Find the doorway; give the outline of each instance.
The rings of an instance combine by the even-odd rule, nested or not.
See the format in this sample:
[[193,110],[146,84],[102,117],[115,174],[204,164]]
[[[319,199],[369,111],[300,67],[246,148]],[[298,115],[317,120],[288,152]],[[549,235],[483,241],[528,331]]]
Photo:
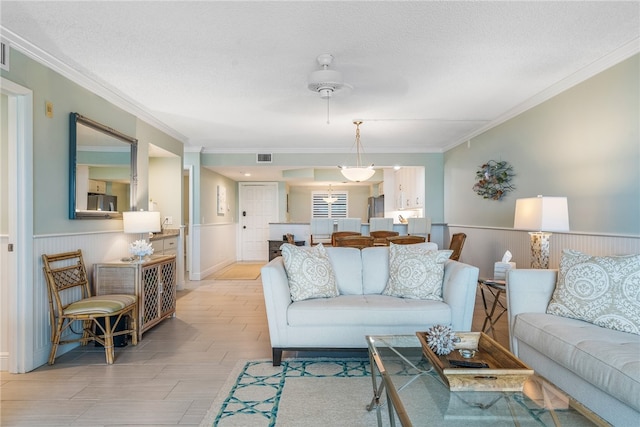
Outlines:
[[33,95],[31,90],[0,77],[1,94],[6,97],[6,108],[3,108],[3,126],[6,122],[6,161],[1,168],[7,170],[1,174],[7,196],[0,205],[0,223],[6,224],[6,235],[4,229],[0,232],[3,236],[2,253],[0,257],[0,288],[2,292],[0,311],[0,331],[3,338],[0,342],[0,350],[2,369],[14,373],[24,373],[34,368],[33,328],[27,323],[32,314],[33,286],[33,139]]
[[278,222],[278,183],[248,183],[242,182],[239,187],[240,235],[240,248],[239,261],[266,261],[268,257],[269,223]]

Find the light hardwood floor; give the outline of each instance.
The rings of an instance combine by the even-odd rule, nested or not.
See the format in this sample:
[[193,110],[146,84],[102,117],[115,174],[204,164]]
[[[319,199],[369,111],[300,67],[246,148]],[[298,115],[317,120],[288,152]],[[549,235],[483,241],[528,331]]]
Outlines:
[[[270,358],[271,354],[261,283],[258,279],[254,281],[224,281],[208,280],[187,283],[185,290],[178,292],[177,317],[165,321],[143,335],[143,340],[137,345],[116,349],[116,362],[110,366],[104,364],[104,351],[91,345],[78,348],[58,358],[53,366],[44,366],[26,374],[0,373],[0,426],[127,426],[142,425],[165,426],[198,426],[229,373],[239,360]],[[485,317],[481,299],[478,293],[472,330],[479,330]],[[496,339],[508,348],[506,315],[499,322]],[[285,353],[285,358],[293,354]]]

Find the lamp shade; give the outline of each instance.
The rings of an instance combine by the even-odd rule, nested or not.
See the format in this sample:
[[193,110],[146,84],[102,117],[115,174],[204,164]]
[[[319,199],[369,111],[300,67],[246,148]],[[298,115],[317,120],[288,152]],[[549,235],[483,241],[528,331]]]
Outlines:
[[568,205],[566,197],[547,197],[539,196],[531,198],[517,199],[516,203],[514,219],[514,229],[533,231],[569,231]]
[[375,170],[371,167],[342,167],[341,172],[344,177],[351,181],[358,182],[365,181],[372,177],[375,173]]
[[132,211],[128,212],[123,212],[123,219],[124,233],[140,233],[159,232],[161,231],[160,216],[160,212],[154,211]]

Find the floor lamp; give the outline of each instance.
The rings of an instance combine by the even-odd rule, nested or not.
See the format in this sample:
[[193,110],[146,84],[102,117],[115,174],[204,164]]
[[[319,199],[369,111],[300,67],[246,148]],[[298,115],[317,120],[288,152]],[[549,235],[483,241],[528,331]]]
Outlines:
[[542,269],[547,269],[549,266],[549,239],[551,235],[551,231],[569,231],[568,206],[566,197],[547,197],[539,196],[531,198],[517,199],[516,203],[514,219],[514,229],[527,230],[529,231],[531,242],[531,268]]

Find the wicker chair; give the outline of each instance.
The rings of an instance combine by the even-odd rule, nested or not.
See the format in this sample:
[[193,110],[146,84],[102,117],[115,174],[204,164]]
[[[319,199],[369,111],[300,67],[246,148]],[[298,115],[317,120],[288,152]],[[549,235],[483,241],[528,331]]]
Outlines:
[[451,243],[448,248],[453,250],[452,256],[451,254],[450,258],[452,260],[459,261],[460,257],[466,238],[466,233],[456,233],[452,235]]
[[361,249],[367,247],[372,247],[374,241],[373,237],[367,236],[359,236],[356,235],[352,236],[348,236],[340,237],[336,238],[336,246],[343,247],[355,247]]
[[422,236],[412,236],[406,235],[408,236],[402,236],[388,237],[387,240],[389,245],[390,243],[404,245],[409,244],[413,244],[422,243],[426,241],[426,238]]
[[[137,296],[127,294],[112,294],[92,297],[82,256],[82,251],[77,251],[52,255],[41,255],[44,265],[43,269],[48,286],[52,346],[49,357],[48,364],[53,366],[59,344],[78,342],[84,345],[91,341],[95,341],[104,346],[106,355],[106,364],[112,364],[114,360],[114,351],[113,336],[131,335],[133,345],[137,344],[138,331],[137,318]],[[61,340],[62,335],[76,321],[82,322],[82,336],[78,338],[72,338]],[[118,325],[123,316],[129,318],[129,327],[117,332],[113,332],[113,325]]]
[[337,246],[336,241],[337,237],[338,238],[349,236],[361,236],[361,232],[347,231],[337,231],[333,233],[332,232],[331,241],[332,246]]
[[375,231],[369,232],[370,236],[374,238],[374,246],[388,246],[389,244],[387,240],[388,236],[389,237],[399,236],[399,232],[392,231],[378,230],[380,231]]

